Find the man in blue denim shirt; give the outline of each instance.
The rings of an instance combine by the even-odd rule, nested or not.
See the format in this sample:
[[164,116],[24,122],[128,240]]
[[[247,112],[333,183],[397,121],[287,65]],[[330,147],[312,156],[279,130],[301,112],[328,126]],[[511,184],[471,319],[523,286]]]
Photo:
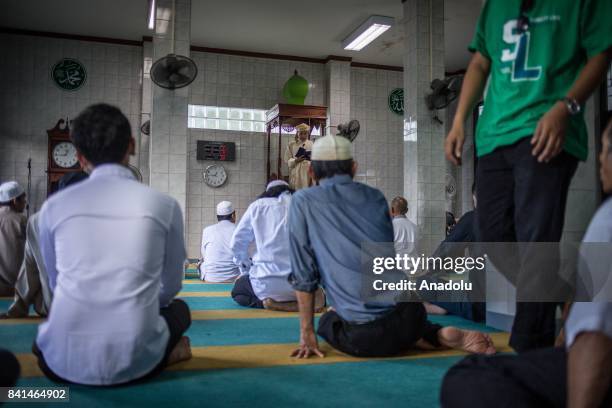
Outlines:
[[314,292],[321,284],[332,308],[319,319],[318,334],[333,347],[350,355],[374,357],[395,355],[415,346],[426,348],[439,347],[450,347],[472,352],[492,354],[495,350],[490,337],[482,333],[449,327],[443,328],[428,321],[423,305],[418,302],[372,301],[362,296],[361,243],[366,242],[394,242],[393,229],[386,200],[379,190],[353,181],[357,163],[353,162],[351,143],[343,137],[327,136],[316,140],[312,152],[311,175],[320,185],[299,191],[294,195],[289,212],[289,240],[292,270],[289,280],[296,292],[300,311],[301,329],[300,346],[292,355],[302,359],[314,355],[322,356],[314,330]]

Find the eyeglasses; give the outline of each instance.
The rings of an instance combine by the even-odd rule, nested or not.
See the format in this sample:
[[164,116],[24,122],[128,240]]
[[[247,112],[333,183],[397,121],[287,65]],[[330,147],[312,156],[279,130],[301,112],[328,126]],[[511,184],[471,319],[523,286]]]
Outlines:
[[530,23],[529,17],[525,14],[532,10],[535,2],[535,0],[522,0],[520,9],[520,13],[517,22],[517,30],[519,34],[521,34],[528,31]]

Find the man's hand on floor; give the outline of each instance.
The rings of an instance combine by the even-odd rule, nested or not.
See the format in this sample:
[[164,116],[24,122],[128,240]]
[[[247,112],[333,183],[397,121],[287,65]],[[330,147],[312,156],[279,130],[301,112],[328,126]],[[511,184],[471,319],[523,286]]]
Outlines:
[[326,355],[319,349],[317,340],[316,335],[312,329],[310,330],[302,330],[300,337],[300,347],[292,352],[291,357],[304,358],[308,358],[311,356],[316,355],[322,358]]

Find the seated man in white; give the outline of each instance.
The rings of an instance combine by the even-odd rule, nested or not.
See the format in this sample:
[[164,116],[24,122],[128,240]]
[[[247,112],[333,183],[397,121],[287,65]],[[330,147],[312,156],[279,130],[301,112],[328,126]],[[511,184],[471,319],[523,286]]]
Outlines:
[[417,244],[417,236],[416,231],[417,227],[411,220],[407,218],[408,208],[407,200],[404,197],[398,196],[391,201],[390,212],[392,219],[394,234],[394,244],[396,253],[402,255],[406,254],[411,256],[415,255]]
[[191,357],[189,338],[182,336],[191,324],[189,309],[185,303],[174,298],[181,288],[186,257],[181,209],[175,200],[136,181],[127,164],[134,144],[128,120],[117,108],[103,104],[89,106],[74,120],[71,133],[82,167],[91,175],[88,179],[55,194],[44,203],[39,215],[40,247],[53,297],[48,320],[40,325],[33,349],[42,372],[53,381],[93,385],[112,385],[129,383],[156,375],[168,365]]
[[15,181],[9,181],[4,183],[0,184],[0,296],[13,296],[16,281],[23,258],[26,236],[26,230],[27,218],[23,213],[26,208],[27,204],[26,194],[23,188]]
[[[293,191],[286,182],[279,180],[270,182],[267,186],[266,191],[250,204],[237,226],[232,239],[231,246],[234,253],[236,264],[240,266],[244,274],[236,282],[232,291],[232,298],[239,304],[246,307],[261,308],[283,311],[297,311],[296,294],[287,279],[291,271],[287,223],[287,214]],[[251,262],[248,251],[249,245],[254,241],[257,246]],[[321,308],[324,304],[324,299],[321,292],[318,297],[317,307]]]
[[233,253],[230,247],[230,242],[235,229],[236,215],[232,202],[226,201],[222,201],[216,206],[216,211],[218,223],[207,227],[203,231],[201,249],[202,262],[200,265],[200,276],[203,281],[215,283],[230,282],[234,282],[240,274],[240,270],[233,260]]

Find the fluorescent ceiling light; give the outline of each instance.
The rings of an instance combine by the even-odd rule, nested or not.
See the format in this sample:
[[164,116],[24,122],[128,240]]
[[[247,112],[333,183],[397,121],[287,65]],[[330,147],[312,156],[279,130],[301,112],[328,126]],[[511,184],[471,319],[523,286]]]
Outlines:
[[342,45],[345,50],[359,51],[362,49],[386,31],[393,25],[394,21],[393,17],[377,16],[371,16],[345,39],[343,40]]
[[149,0],[150,6],[148,18],[148,29],[153,30],[155,25],[155,17],[156,1],[154,0]]

